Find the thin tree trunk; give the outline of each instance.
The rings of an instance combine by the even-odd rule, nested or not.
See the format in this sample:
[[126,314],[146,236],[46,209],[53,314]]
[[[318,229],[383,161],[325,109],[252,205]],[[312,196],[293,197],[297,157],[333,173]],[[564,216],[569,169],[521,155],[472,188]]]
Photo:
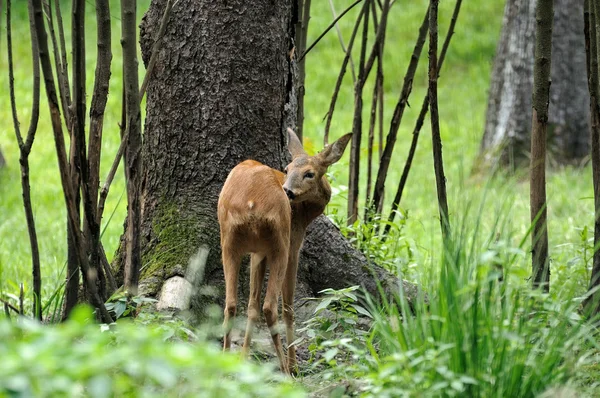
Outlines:
[[[77,249],[78,259],[85,275],[89,276],[89,264],[81,237],[81,231],[78,223],[74,189],[69,174],[59,106],[48,48],[48,39],[44,24],[43,8],[41,0],[33,0],[34,17],[42,72],[44,77],[46,93],[50,110],[51,120],[61,180],[71,234],[70,238]],[[92,304],[98,309],[100,319],[104,322],[110,323],[113,321],[97,291],[94,283],[90,283],[90,278],[86,278]]]
[[127,291],[131,294],[137,294],[141,261],[140,231],[141,219],[141,175],[142,171],[141,154],[141,144],[142,146],[140,119],[138,69],[136,30],[136,0],[123,0],[121,8],[122,24],[123,70],[126,108],[126,130],[128,134],[128,144],[126,148],[126,161],[128,173],[127,185],[128,203],[126,264],[124,271],[124,284]]
[[[377,112],[380,98],[379,91],[383,89],[383,42],[381,42],[379,46],[379,50],[377,54],[377,66],[376,75],[371,102],[371,109],[369,121],[369,125],[367,153],[367,182],[365,191],[366,195],[365,203],[370,203],[371,194],[373,171],[373,154],[375,138],[375,129],[377,121]],[[376,34],[378,30],[377,9],[375,2],[372,2],[372,6],[373,28]],[[364,220],[368,222],[370,216],[368,206],[365,206]]]
[[13,68],[11,22],[11,1],[7,0],[6,16],[7,20],[7,41],[9,72],[9,84],[10,98],[15,132],[20,152],[21,181],[23,202],[30,242],[32,261],[33,296],[33,316],[40,321],[42,320],[41,291],[42,282],[41,275],[39,249],[31,199],[29,171],[29,157],[36,134],[39,117],[40,83],[39,56],[35,28],[33,21],[33,11],[31,1],[28,2],[29,21],[32,53],[33,99],[31,117],[25,142],[22,137],[17,112],[15,98]]
[[[107,299],[106,290],[106,281],[104,273],[99,261],[99,227],[96,223],[96,201],[92,196],[89,175],[90,169],[88,165],[86,149],[86,135],[85,131],[86,121],[86,86],[85,43],[85,0],[76,0],[73,4],[72,42],[73,56],[73,101],[75,111],[73,115],[72,142],[74,142],[75,154],[78,179],[83,193],[82,197],[83,201],[85,233],[81,237],[87,253],[92,248],[89,259],[90,274],[84,274],[84,278],[91,278],[90,283],[98,284],[99,289],[98,293],[101,299]],[[97,147],[99,143],[92,143]],[[104,62],[101,58],[100,65]]]
[[[64,75],[62,82],[59,78],[59,92],[61,84],[66,85],[61,95],[63,102],[68,104],[68,110],[65,115],[66,125],[70,134],[69,160],[71,184],[73,188],[76,223],[74,227],[67,219],[68,253],[68,276],[65,305],[63,318],[66,318],[78,300],[79,281],[78,272],[83,266],[79,261],[79,248],[73,236],[79,233],[81,224],[81,216],[80,211],[82,182],[87,174],[87,164],[85,150],[85,124],[86,102],[85,77],[85,22],[84,18],[85,0],[75,0],[72,4],[72,50],[73,98],[69,98],[70,88],[68,81],[66,50],[61,22],[59,30],[61,38],[61,49],[63,53],[62,70],[57,72],[58,76]],[[84,291],[88,297],[93,293],[87,289],[90,284],[96,285],[96,273],[87,273],[82,271],[81,274],[84,281]],[[85,237],[78,237],[83,240],[87,256],[87,243]],[[60,9],[57,3],[57,15],[60,15]],[[93,278],[88,283],[87,278]]]
[[368,38],[369,10],[371,0],[366,0],[365,5],[365,12],[363,20],[363,30],[358,72],[358,78],[354,88],[354,115],[352,129],[352,137],[350,151],[349,176],[348,189],[347,218],[348,225],[352,225],[356,221],[358,214],[359,181],[360,171],[360,152],[362,133],[362,113],[363,101],[362,96],[366,78],[365,61]]
[[430,44],[429,49],[429,93],[431,113],[430,112],[433,147],[433,154],[436,182],[438,202],[442,235],[445,244],[450,234],[450,228],[444,170],[443,166],[442,147],[442,143],[440,133],[437,94],[437,81],[438,75],[437,52],[438,30],[438,8],[439,0],[431,0],[430,5],[429,14],[430,18],[429,23],[429,40]]
[[596,16],[596,0],[586,0],[584,11],[587,71],[588,79],[590,100],[591,148],[595,212],[594,233],[594,245],[593,266],[589,284],[590,295],[586,300],[584,304],[587,310],[590,315],[597,315],[600,311],[600,292],[594,290],[600,286],[600,250],[597,249],[600,245],[600,108],[599,103],[600,85],[598,65],[599,67]]
[[[108,0],[96,0],[97,39],[97,58],[93,92],[90,110],[90,127],[88,153],[88,179],[84,182],[87,186],[90,205],[90,215],[85,218],[87,240],[89,244],[90,256],[90,263],[98,267],[99,272],[103,274],[110,272],[101,267],[100,232],[100,217],[98,217],[98,189],[100,182],[100,168],[101,148],[104,116],[109,89],[110,69],[112,57],[111,48],[111,29],[110,8]],[[111,281],[111,277],[106,275],[108,291],[104,292],[107,297],[116,287]]]
[[538,0],[536,8],[536,34],[534,72],[533,107],[531,142],[531,157],[530,194],[531,220],[533,224],[532,235],[532,263],[533,287],[549,292],[550,273],[548,255],[547,211],[545,174],[546,154],[546,137],[548,122],[548,108],[550,93],[550,79],[552,46],[553,0]]

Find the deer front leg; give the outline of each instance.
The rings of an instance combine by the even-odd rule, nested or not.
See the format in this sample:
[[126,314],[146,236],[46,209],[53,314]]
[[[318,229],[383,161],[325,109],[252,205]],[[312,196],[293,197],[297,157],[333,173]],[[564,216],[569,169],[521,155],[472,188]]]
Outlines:
[[266,263],[264,255],[254,254],[251,254],[250,287],[250,292],[248,304],[248,321],[242,351],[243,357],[247,357],[250,350],[252,335],[255,325],[259,317],[259,309],[260,297],[266,269]]
[[282,289],[283,315],[286,327],[287,357],[287,365],[291,374],[296,375],[298,371],[297,366],[297,360],[295,347],[292,343],[295,341],[294,332],[295,327],[294,322],[295,322],[294,307],[294,296],[296,284],[298,259],[298,249],[294,250],[294,247],[290,248],[290,252],[287,270]]

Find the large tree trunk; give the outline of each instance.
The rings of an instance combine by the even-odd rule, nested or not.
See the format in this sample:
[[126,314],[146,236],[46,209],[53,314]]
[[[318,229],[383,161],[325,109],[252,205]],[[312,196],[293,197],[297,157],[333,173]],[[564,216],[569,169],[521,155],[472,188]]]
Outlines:
[[[506,0],[502,32],[498,45],[492,73],[484,135],[481,145],[479,166],[488,167],[499,162],[503,166],[527,166],[529,157],[530,144],[535,30],[535,0]],[[547,137],[549,162],[556,164],[571,164],[580,162],[589,152],[589,100],[587,88],[583,28],[583,2],[579,0],[556,0],[552,49],[551,91]]]
[[[281,171],[288,162],[286,127],[296,124],[295,60],[290,60],[295,23],[292,0],[247,2],[236,0],[226,2],[180,0],[173,9],[156,65],[148,87],[143,160],[144,168],[142,218],[142,265],[140,289],[143,294],[158,295],[165,280],[185,277],[189,261],[206,246],[210,249],[203,276],[203,283],[217,288],[217,293],[210,297],[197,294],[192,299],[192,311],[199,316],[208,303],[222,303],[224,282],[220,257],[219,234],[216,211],[218,195],[229,171],[240,161],[253,158]],[[376,286],[364,256],[353,249],[326,217],[319,217],[309,229],[300,258],[297,299],[316,295],[323,287],[339,288],[353,284],[363,284],[370,292],[376,292]],[[141,41],[144,62],[148,62],[152,45],[166,1],[154,0],[142,22]],[[240,282],[238,309],[244,311],[248,294],[248,267],[243,267]],[[379,267],[373,267],[377,277],[392,287],[397,281]]]

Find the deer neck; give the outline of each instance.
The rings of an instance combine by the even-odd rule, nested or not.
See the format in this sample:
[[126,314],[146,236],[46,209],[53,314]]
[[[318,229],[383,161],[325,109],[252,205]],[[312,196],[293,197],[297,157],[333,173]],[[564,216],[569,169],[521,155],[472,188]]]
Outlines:
[[325,177],[323,177],[319,186],[319,191],[313,200],[308,200],[298,203],[292,204],[292,229],[300,228],[304,231],[312,221],[317,217],[322,214],[331,197],[331,188]]

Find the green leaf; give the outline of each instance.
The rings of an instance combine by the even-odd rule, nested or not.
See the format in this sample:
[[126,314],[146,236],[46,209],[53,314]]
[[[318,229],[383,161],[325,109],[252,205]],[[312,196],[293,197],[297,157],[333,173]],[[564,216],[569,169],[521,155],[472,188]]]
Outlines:
[[319,305],[315,308],[314,313],[315,314],[325,309],[331,304],[334,299],[333,297],[330,297],[323,299]]
[[114,305],[114,311],[117,319],[121,317],[125,311],[127,307],[127,305],[126,303],[121,301],[117,301]]
[[363,307],[357,304],[353,304],[352,307],[359,313],[368,317],[372,319],[373,317],[368,310],[367,310]]
[[323,354],[323,358],[328,362],[330,361],[338,354],[339,350],[338,348],[333,348],[331,349],[330,349]]
[[356,295],[352,293],[348,292],[344,292],[343,295],[355,301],[358,301],[358,299]]

